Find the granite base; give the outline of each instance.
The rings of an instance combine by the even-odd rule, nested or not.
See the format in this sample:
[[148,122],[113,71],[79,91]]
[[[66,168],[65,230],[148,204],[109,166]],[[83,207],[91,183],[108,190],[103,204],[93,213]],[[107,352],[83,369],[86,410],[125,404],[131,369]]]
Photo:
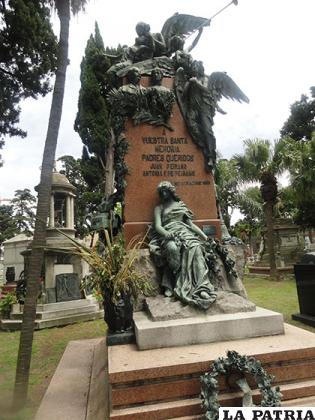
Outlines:
[[142,350],[199,344],[249,338],[282,334],[284,333],[283,315],[263,308],[257,308],[255,312],[209,315],[205,314],[185,319],[176,319],[164,321],[152,321],[145,312],[138,312],[134,314],[136,342],[139,349]]

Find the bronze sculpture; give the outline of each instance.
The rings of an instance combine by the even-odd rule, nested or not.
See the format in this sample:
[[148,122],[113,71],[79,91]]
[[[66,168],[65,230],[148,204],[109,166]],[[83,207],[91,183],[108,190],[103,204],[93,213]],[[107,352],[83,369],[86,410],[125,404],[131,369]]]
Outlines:
[[216,296],[211,280],[206,260],[206,250],[204,244],[208,238],[197,225],[192,222],[192,213],[180,199],[176,194],[174,185],[167,181],[162,181],[158,187],[158,191],[161,203],[155,208],[154,219],[154,234],[150,244],[150,249],[152,253],[162,260],[164,266],[162,284],[166,296],[174,296],[184,303],[196,306],[204,310],[208,309],[215,300]]
[[[212,129],[216,111],[223,112],[217,103],[224,97],[241,102],[248,102],[248,98],[225,72],[216,72],[206,76],[202,61],[194,60],[190,52],[199,40],[204,27],[210,24],[210,20],[189,15],[176,14],[166,21],[160,33],[151,33],[149,24],[141,22],[136,26],[137,37],[133,46],[125,49],[121,57],[111,57],[112,66],[107,71],[108,79],[116,81],[106,98],[111,108],[110,117],[115,139],[122,139],[128,117],[135,124],[148,124],[163,127],[163,136],[167,137],[165,128],[171,130],[172,114],[178,115],[174,108],[175,101],[177,102],[191,138],[203,153],[206,171],[213,172],[216,162],[216,140]],[[162,284],[166,296],[173,296],[184,303],[207,310],[216,299],[222,277],[227,278],[227,282],[233,283],[237,276],[234,266],[234,262],[228,255],[228,251],[214,239],[209,239],[201,229],[192,222],[192,213],[178,197],[172,184],[164,180],[159,186],[160,203],[155,209],[153,236],[150,242],[150,250],[163,271]],[[187,48],[185,44],[187,37],[196,32],[198,33],[191,46]],[[171,88],[163,85],[162,80],[167,77],[173,79],[164,84]],[[157,176],[168,177],[161,171]],[[128,83],[123,85],[126,76]]]
[[218,105],[219,100],[224,97],[241,102],[249,102],[247,97],[227,74],[222,72],[214,72],[209,76],[205,75],[204,68],[201,61],[191,60],[190,55],[181,53],[176,56],[182,66],[176,70],[175,82],[177,98],[190,133],[194,141],[202,150],[204,155],[206,170],[213,171],[216,160],[216,140],[212,128],[216,111],[224,113]]
[[[113,80],[127,78],[129,81],[131,72],[138,72],[137,81],[121,87],[117,90],[113,89],[109,97],[111,104],[122,115],[122,110],[127,109],[128,116],[134,120],[135,124],[146,123],[153,125],[161,125],[167,128],[171,129],[168,121],[171,115],[174,94],[170,89],[168,93],[160,82],[163,77],[175,76],[175,92],[177,100],[191,136],[196,145],[201,148],[204,156],[206,170],[211,173],[214,169],[216,160],[216,140],[212,129],[214,122],[214,116],[217,111],[224,113],[217,103],[224,97],[241,102],[248,102],[248,98],[228,75],[223,72],[214,72],[209,77],[205,74],[202,62],[194,60],[189,53],[199,41],[203,28],[210,25],[210,19],[177,13],[166,20],[160,33],[150,33],[150,25],[140,21],[136,26],[137,37],[134,45],[127,49],[127,53],[117,57],[111,57],[113,65],[109,68],[108,73]],[[139,85],[139,77],[153,75],[153,86],[143,95],[144,90]],[[197,35],[190,47],[185,48],[185,40],[197,31]],[[158,68],[159,80],[155,81],[156,68]],[[127,95],[118,95],[125,92]],[[130,102],[127,97],[130,93]]]
[[172,130],[168,123],[169,119],[171,115],[173,106],[175,102],[175,96],[172,90],[169,89],[162,85],[163,75],[163,70],[157,67],[152,70],[151,75],[151,87],[148,88],[146,94],[147,101],[152,119],[148,122],[154,125],[162,125]]

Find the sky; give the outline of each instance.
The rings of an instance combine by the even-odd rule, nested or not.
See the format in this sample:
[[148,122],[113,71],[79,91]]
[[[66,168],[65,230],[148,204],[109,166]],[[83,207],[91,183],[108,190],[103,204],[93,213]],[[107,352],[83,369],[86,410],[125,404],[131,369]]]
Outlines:
[[[250,99],[250,104],[241,104],[237,102],[222,100],[220,105],[228,114],[215,116],[214,130],[217,140],[217,148],[223,158],[231,158],[234,153],[243,153],[243,140],[249,138],[264,138],[272,140],[279,138],[279,131],[288,117],[291,104],[300,98],[302,93],[308,94],[310,86],[315,85],[314,28],[315,0],[239,0],[238,6],[232,5],[212,20],[211,25],[203,31],[202,37],[192,53],[194,59],[203,60],[207,75],[214,71],[226,71]],[[95,21],[98,22],[105,46],[115,46],[119,43],[130,45],[134,43],[136,22],[143,21],[149,23],[153,32],[159,32],[167,18],[176,12],[189,14],[209,18],[229,2],[224,0],[162,0],[154,2],[140,0],[108,2],[104,0],[90,0],[85,12],[71,19],[69,59],[71,63],[68,67],[63,112],[56,157],[69,154],[79,158],[82,151],[81,140],[73,128],[80,86],[80,66],[87,40],[94,29]],[[37,100],[29,99],[22,104],[20,127],[27,131],[28,135],[25,139],[17,138],[7,138],[4,148],[1,152],[4,164],[0,171],[0,200],[13,197],[15,189],[32,188],[39,183],[40,168],[50,109],[51,94]],[[54,17],[54,27],[58,36],[58,18]]]

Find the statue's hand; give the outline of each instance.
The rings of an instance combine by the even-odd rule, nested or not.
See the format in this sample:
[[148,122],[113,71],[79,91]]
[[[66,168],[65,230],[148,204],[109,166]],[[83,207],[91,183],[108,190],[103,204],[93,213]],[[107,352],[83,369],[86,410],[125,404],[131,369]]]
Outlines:
[[171,240],[169,239],[174,239],[174,237],[173,233],[169,232],[166,232],[165,236],[164,234],[165,239]]

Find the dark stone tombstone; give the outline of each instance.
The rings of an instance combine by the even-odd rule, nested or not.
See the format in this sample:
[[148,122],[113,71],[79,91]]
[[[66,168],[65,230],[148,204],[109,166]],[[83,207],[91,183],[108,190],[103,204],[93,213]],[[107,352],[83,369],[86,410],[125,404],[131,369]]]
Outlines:
[[67,273],[61,274],[56,275],[56,301],[59,302],[75,300],[81,299],[80,284],[79,279],[77,273]]
[[15,267],[13,266],[9,267],[7,267],[6,272],[6,281],[7,283],[14,282],[15,280]]
[[293,314],[291,319],[297,320],[311,326],[315,327],[315,307],[314,303],[315,289],[315,252],[311,252],[304,255],[301,260],[299,264],[294,264],[294,271],[296,280],[296,284],[298,297],[300,310],[300,314]]

